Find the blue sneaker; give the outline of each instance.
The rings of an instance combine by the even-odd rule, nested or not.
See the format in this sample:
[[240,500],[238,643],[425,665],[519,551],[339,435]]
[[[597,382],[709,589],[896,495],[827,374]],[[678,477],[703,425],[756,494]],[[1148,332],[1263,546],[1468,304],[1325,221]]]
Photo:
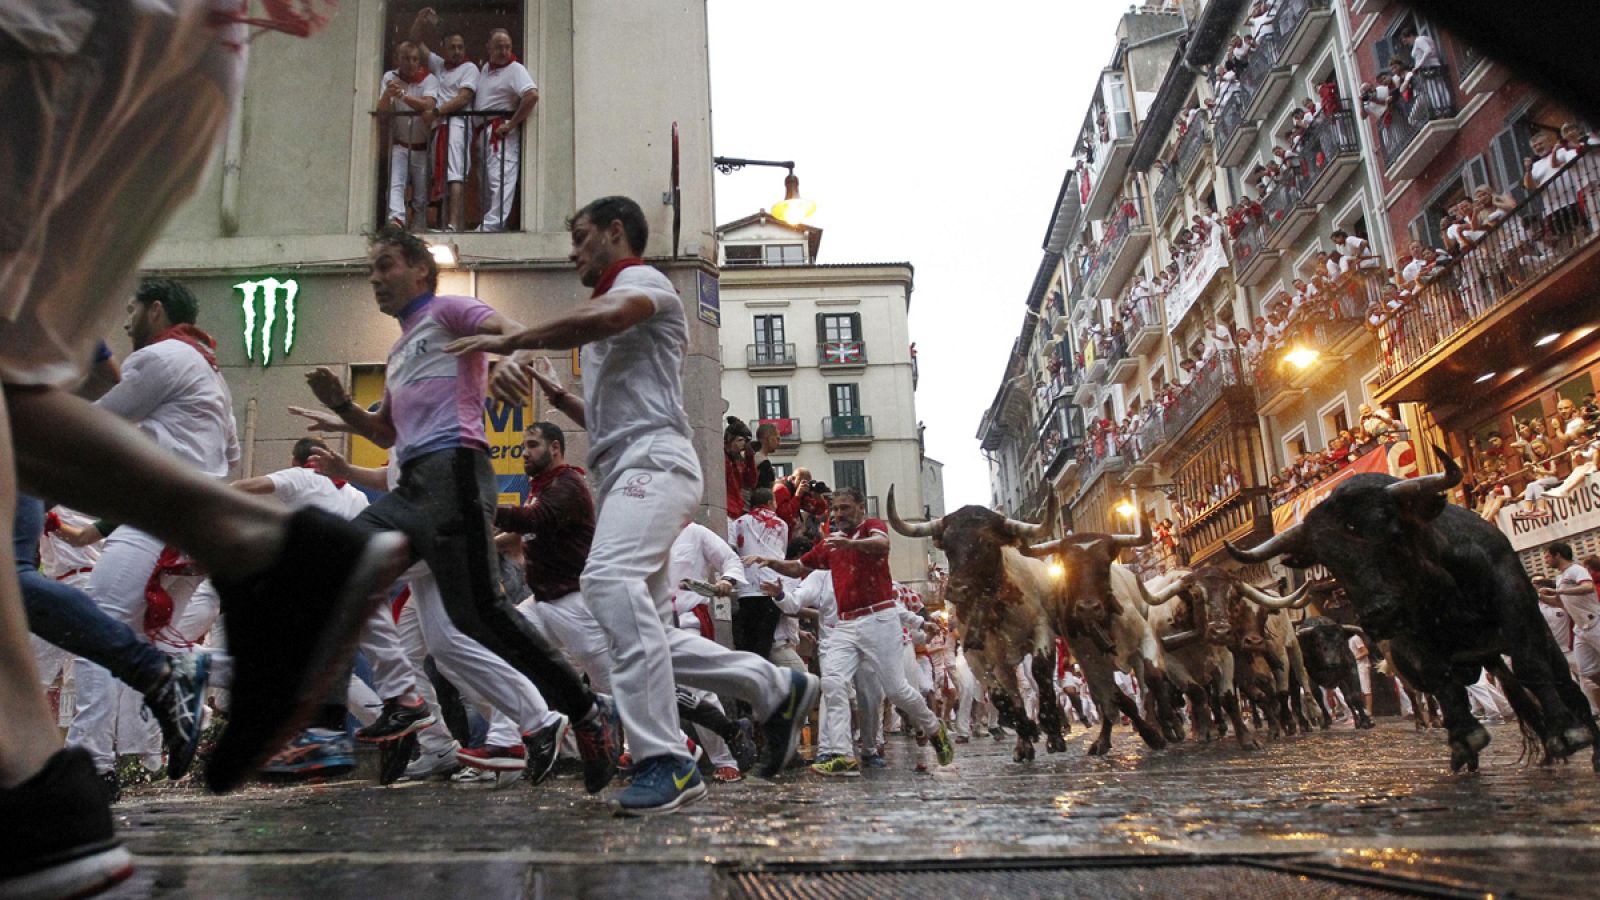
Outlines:
[[668,755],[641,760],[636,764],[632,784],[620,794],[615,802],[615,815],[641,817],[668,813],[704,797],[708,791],[693,760]]
[[173,780],[181,778],[187,773],[199,744],[205,692],[210,676],[210,656],[204,653],[189,653],[172,657],[168,672],[145,695],[144,700],[159,724],[168,756],[168,777]]
[[765,778],[773,778],[781,772],[795,753],[806,716],[817,704],[820,691],[820,680],[811,674],[789,671],[790,687],[787,699],[762,725],[766,741],[766,757],[757,773]]
[[264,775],[291,776],[320,776],[341,774],[354,768],[354,742],[345,732],[316,728],[303,731],[259,769]]
[[883,769],[887,767],[888,763],[882,755],[875,753],[861,752],[859,765],[863,768]]

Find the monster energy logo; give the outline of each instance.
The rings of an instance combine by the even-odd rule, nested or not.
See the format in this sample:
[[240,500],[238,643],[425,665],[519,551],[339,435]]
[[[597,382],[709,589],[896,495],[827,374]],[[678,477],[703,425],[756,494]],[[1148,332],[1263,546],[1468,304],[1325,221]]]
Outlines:
[[254,361],[257,314],[256,300],[259,293],[263,298],[260,335],[262,366],[269,366],[271,361],[273,330],[279,315],[280,295],[282,300],[284,324],[282,353],[288,356],[294,343],[296,323],[296,300],[299,290],[298,281],[267,278],[239,283],[233,286],[243,293],[242,307],[244,316],[244,340],[247,359]]

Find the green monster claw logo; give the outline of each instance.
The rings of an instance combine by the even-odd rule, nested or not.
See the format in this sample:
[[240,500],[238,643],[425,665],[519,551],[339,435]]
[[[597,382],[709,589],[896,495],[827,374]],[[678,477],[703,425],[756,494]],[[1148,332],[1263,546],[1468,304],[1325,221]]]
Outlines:
[[271,363],[273,327],[277,321],[281,294],[284,314],[283,355],[289,355],[294,342],[296,323],[296,304],[299,288],[297,280],[281,280],[270,278],[243,282],[233,286],[243,293],[242,307],[244,318],[244,340],[247,359],[254,361],[257,312],[256,302],[258,293],[264,298],[261,319],[260,343],[263,367]]

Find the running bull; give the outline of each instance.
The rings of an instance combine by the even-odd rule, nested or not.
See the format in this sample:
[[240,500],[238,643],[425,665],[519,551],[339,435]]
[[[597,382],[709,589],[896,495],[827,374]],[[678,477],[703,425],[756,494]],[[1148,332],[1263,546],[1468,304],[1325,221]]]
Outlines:
[[[1044,562],[1024,556],[1018,548],[1027,540],[1043,537],[1048,527],[1010,519],[981,506],[968,505],[932,522],[905,522],[897,513],[894,486],[887,497],[887,515],[890,526],[905,537],[930,538],[949,558],[950,571],[945,587],[945,600],[952,605],[963,628],[962,640],[969,664],[999,713],[1002,724],[1017,731],[1016,760],[1032,759],[1041,730],[1051,753],[1065,749],[1060,708],[1053,687],[1053,638],[1046,609],[1055,588]],[[1038,723],[1028,718],[1021,703],[1016,668],[1029,653],[1040,695]]]
[[1436,696],[1444,710],[1452,771],[1474,770],[1490,736],[1471,714],[1466,689],[1486,667],[1499,678],[1525,732],[1542,744],[1548,762],[1596,745],[1593,767],[1600,772],[1600,730],[1539,610],[1536,593],[1507,538],[1493,525],[1461,506],[1448,503],[1444,493],[1462,481],[1462,471],[1452,458],[1435,447],[1443,472],[1404,480],[1377,473],[1356,474],[1308,512],[1304,521],[1247,550],[1228,545],[1229,552],[1243,562],[1261,562],[1280,557],[1291,567],[1325,566],[1343,585],[1367,634],[1390,643],[1392,662],[1418,687]]
[[1343,694],[1346,705],[1351,708],[1356,729],[1370,729],[1374,725],[1364,706],[1357,661],[1349,642],[1353,636],[1365,640],[1365,635],[1358,626],[1341,625],[1331,619],[1319,616],[1307,618],[1294,627],[1303,656],[1314,696],[1323,717],[1322,728],[1330,727],[1331,717],[1322,692],[1336,688]]

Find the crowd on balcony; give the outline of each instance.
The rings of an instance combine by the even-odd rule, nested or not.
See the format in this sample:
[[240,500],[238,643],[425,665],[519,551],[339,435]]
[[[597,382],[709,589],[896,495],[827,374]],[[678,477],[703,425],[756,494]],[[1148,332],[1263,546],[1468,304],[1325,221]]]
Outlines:
[[1529,141],[1534,155],[1524,159],[1521,187],[1539,200],[1520,206],[1512,196],[1483,185],[1449,207],[1438,223],[1439,247],[1413,239],[1392,268],[1386,269],[1381,294],[1366,310],[1367,326],[1378,335],[1387,363],[1394,364],[1394,346],[1407,341],[1408,312],[1431,295],[1441,295],[1432,285],[1442,285],[1442,305],[1425,311],[1423,318],[1444,319],[1456,325],[1476,317],[1528,278],[1554,263],[1562,249],[1600,233],[1600,204],[1594,194],[1600,183],[1600,168],[1591,152],[1600,145],[1600,139],[1584,126],[1569,122],[1558,129],[1540,128]]
[[1379,74],[1373,82],[1362,82],[1358,93],[1362,114],[1377,121],[1381,127],[1388,127],[1398,109],[1412,124],[1423,124],[1434,118],[1429,93],[1417,90],[1418,73],[1436,71],[1442,63],[1436,42],[1430,36],[1420,33],[1413,27],[1407,27],[1399,36],[1409,53],[1409,60],[1397,54],[1390,58],[1387,71]]
[[[465,231],[468,175],[473,173],[481,220],[476,231],[505,231],[517,194],[523,124],[538,103],[538,89],[525,66],[517,60],[509,30],[497,27],[490,32],[481,66],[467,57],[464,36],[428,6],[415,16],[406,39],[393,48],[394,68],[383,73],[376,111],[384,128],[388,168],[386,214],[391,224],[414,230]],[[437,206],[437,216],[430,220],[430,211]]]
[[1340,430],[1324,449],[1297,454],[1294,460],[1268,479],[1272,503],[1278,505],[1289,501],[1323,481],[1337,474],[1372,451],[1384,448],[1403,437],[1403,427],[1387,408],[1362,404],[1355,427]]
[[1506,442],[1499,431],[1490,431],[1481,439],[1472,437],[1467,441],[1472,473],[1466,484],[1470,506],[1474,505],[1483,517],[1492,521],[1507,503],[1516,503],[1513,518],[1541,520],[1551,517],[1550,498],[1563,498],[1594,470],[1600,450],[1600,411],[1593,393],[1587,393],[1577,403],[1569,398],[1558,399],[1554,415],[1546,418],[1539,414],[1516,423],[1512,439]]

